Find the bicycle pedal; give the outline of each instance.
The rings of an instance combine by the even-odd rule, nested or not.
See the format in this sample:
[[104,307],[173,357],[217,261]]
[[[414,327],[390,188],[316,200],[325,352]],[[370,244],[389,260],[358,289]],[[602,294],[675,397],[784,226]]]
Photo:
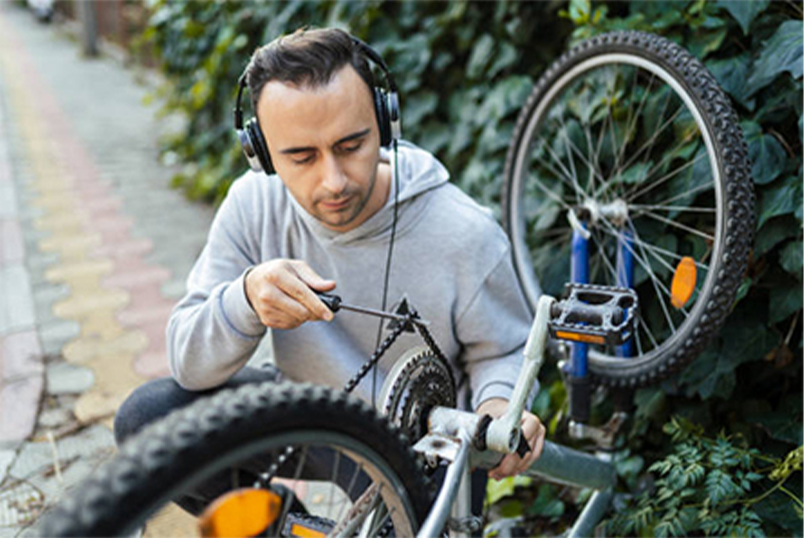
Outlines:
[[585,343],[619,345],[628,340],[633,334],[636,323],[636,311],[638,307],[637,294],[630,288],[609,287],[589,284],[568,283],[565,287],[565,298],[553,304],[551,311],[551,320],[548,325],[550,334],[553,338]]
[[335,523],[333,520],[308,514],[289,513],[286,518],[282,536],[312,538],[325,538],[335,528]]

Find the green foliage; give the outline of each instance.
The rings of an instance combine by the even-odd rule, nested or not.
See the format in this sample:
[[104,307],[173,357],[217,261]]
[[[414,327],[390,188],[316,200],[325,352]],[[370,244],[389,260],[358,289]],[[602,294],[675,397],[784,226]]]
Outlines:
[[[677,534],[697,524],[700,513],[682,509],[702,491],[730,508],[717,513],[717,526],[697,526],[697,534],[726,534],[740,529],[753,532],[761,516],[763,530],[769,525],[800,533],[801,520],[791,521],[792,500],[779,489],[758,503],[743,502],[769,480],[764,469],[761,480],[749,478],[751,465],[732,465],[728,450],[686,438],[666,457],[661,425],[672,415],[683,415],[711,429],[735,432],[776,459],[802,444],[802,141],[804,137],[802,106],[802,4],[761,0],[591,2],[587,0],[539,2],[449,2],[327,1],[202,2],[155,0],[144,42],[155,50],[168,83],[159,92],[166,113],[181,113],[187,119],[184,130],[165,142],[165,151],[185,165],[173,182],[192,196],[217,202],[247,166],[231,125],[237,80],[254,48],[303,25],[343,27],[365,40],[383,55],[400,84],[405,137],[436,154],[453,174],[453,181],[483,204],[498,207],[505,155],[518,111],[541,73],[570,46],[599,33],[625,28],[658,33],[682,45],[704,62],[732,100],[746,137],[757,198],[755,249],[731,315],[719,338],[685,371],[660,385],[636,391],[634,420],[617,468],[632,489],[643,466],[675,456],[681,464],[663,467],[664,490],[675,492],[661,501],[661,515],[648,505],[623,514],[634,522],[631,530],[652,528],[655,534]],[[547,420],[551,437],[560,435],[566,396],[562,382],[546,379],[535,410]],[[557,490],[534,489],[545,514],[557,514]],[[508,504],[524,488],[506,484],[493,500]],[[554,271],[566,278],[566,257],[553,262]],[[641,171],[634,167],[621,181],[633,180]],[[694,448],[706,457],[698,461],[692,456]],[[732,438],[724,437],[726,444],[739,451]],[[572,503],[561,499],[563,511]]]
[[[539,73],[560,54],[570,25],[557,19],[555,3],[472,3],[457,1],[439,3],[374,1],[342,2],[183,2],[156,0],[146,35],[160,59],[160,66],[170,82],[161,92],[166,99],[165,112],[180,112],[187,117],[187,127],[165,146],[187,164],[173,182],[193,197],[221,200],[232,181],[247,169],[232,127],[231,111],[235,100],[236,83],[253,49],[301,26],[338,26],[369,42],[385,58],[401,89],[404,137],[434,152],[453,173],[453,180],[489,206],[497,203],[506,150],[517,113]],[[537,47],[531,39],[541,36]]]
[[[778,533],[780,529],[769,521],[764,521],[756,509],[764,501],[781,497],[787,500],[786,522],[796,525],[800,534],[801,498],[784,486],[789,478],[802,470],[802,445],[792,451],[783,459],[768,456],[722,433],[714,439],[703,436],[704,429],[682,418],[675,417],[663,427],[674,442],[672,452],[649,467],[649,471],[658,475],[653,491],[647,491],[633,501],[627,510],[619,511],[607,524],[607,531],[613,535],[664,536],[711,535],[746,536],[763,536]],[[796,530],[795,526],[785,530]]]

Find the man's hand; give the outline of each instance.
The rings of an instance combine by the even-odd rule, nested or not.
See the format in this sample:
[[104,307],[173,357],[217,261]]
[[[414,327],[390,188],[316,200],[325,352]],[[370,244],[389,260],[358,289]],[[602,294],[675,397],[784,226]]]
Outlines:
[[[537,416],[527,411],[523,411],[522,420],[522,434],[529,444],[530,450],[522,459],[517,453],[507,454],[498,466],[488,471],[488,476],[493,479],[498,480],[523,473],[538,459],[542,452],[544,444],[546,430]],[[500,398],[494,398],[483,402],[475,412],[480,415],[488,414],[495,418],[501,417],[507,409],[508,401]]]
[[255,267],[249,272],[245,280],[245,287],[247,298],[262,323],[267,327],[281,329],[293,329],[307,321],[322,320],[331,321],[334,315],[312,290],[329,291],[335,288],[336,284],[333,280],[328,280],[321,277],[304,262],[299,260],[277,259],[266,262]]

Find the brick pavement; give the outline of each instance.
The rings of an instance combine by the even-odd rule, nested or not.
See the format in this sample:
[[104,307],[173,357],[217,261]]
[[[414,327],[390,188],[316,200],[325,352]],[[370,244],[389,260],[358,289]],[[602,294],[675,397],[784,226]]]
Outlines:
[[172,171],[159,163],[156,142],[165,125],[154,118],[155,108],[143,105],[147,89],[136,83],[137,76],[111,59],[83,60],[78,46],[57,28],[36,24],[32,15],[14,3],[0,2],[0,537],[25,535],[24,528],[68,489],[114,452],[110,427],[114,411],[131,390],[146,379],[167,374],[163,332],[171,306],[182,293],[184,280],[203,243],[212,215],[211,207],[190,203],[168,186]]

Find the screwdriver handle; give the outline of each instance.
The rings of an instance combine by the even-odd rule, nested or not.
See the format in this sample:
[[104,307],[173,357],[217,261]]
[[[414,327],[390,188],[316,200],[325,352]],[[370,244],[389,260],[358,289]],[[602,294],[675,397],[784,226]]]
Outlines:
[[342,301],[341,297],[337,295],[328,294],[323,292],[320,292],[313,290],[314,292],[325,305],[333,312],[337,312],[340,308]]

